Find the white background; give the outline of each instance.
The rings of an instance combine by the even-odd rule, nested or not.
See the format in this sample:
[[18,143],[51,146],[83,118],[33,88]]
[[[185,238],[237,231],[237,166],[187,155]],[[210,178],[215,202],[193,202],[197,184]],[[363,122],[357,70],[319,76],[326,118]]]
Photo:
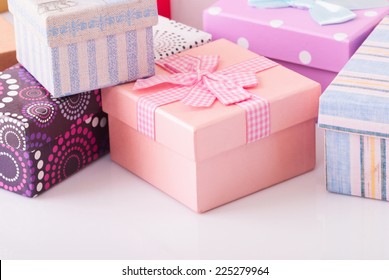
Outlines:
[[28,199],[6,191],[0,190],[0,259],[345,259],[364,259],[389,258],[389,203],[328,193],[325,189],[323,147],[323,132],[318,130],[317,167],[314,171],[203,214],[196,214],[181,204],[110,161],[109,156],[103,158],[49,191],[34,199]]

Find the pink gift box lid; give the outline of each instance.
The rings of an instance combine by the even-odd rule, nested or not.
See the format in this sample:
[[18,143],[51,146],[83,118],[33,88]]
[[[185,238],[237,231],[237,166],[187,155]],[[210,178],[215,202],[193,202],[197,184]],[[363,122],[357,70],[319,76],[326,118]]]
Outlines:
[[[204,11],[204,29],[213,35],[215,39],[223,37],[233,40],[233,35],[238,43],[264,56],[289,62],[306,65],[312,67],[335,72],[339,72],[372,30],[389,11],[389,7],[374,9],[353,11],[357,14],[356,19],[345,23],[332,25],[321,26],[312,19],[307,10],[292,8],[266,9],[250,7],[246,0],[220,0]],[[224,31],[226,35],[221,34]]]
[[[192,108],[178,101],[158,108],[155,113],[156,141],[187,158],[200,161],[218,154],[246,144],[246,112],[238,106],[225,106],[217,101],[209,108]],[[271,133],[274,133],[313,118],[317,117],[318,107],[318,100],[321,92],[319,84],[279,65],[258,73],[259,86],[248,91],[270,100]],[[132,90],[134,83],[128,83],[103,90],[103,110],[133,128],[137,129],[137,102],[140,96],[157,92],[172,86],[168,85],[162,85],[143,90],[136,91]],[[221,58],[218,70],[254,58],[258,55],[226,40],[222,39],[187,51],[178,55],[188,54],[193,55],[219,55]],[[155,74],[169,74],[158,66]]]

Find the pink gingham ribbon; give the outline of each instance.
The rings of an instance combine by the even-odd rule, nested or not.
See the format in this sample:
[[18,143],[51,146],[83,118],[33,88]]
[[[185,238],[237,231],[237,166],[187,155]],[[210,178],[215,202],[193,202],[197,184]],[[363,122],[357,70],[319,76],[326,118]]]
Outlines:
[[154,139],[155,139],[155,111],[158,107],[181,100],[184,104],[196,107],[210,107],[217,99],[226,106],[234,104],[243,108],[246,112],[247,134],[247,142],[250,143],[267,136],[270,134],[270,105],[268,100],[252,94],[245,89],[258,86],[258,80],[255,73],[274,67],[278,64],[264,57],[260,56],[229,67],[220,71],[216,71],[220,60],[219,56],[205,55],[207,56],[174,56],[166,58],[156,63],[173,74],[169,75],[157,75],[150,78],[137,80],[134,86],[134,90],[138,90],[148,88],[165,83],[175,85],[170,88],[157,93],[143,96],[138,101],[137,107],[138,127],[138,131]]

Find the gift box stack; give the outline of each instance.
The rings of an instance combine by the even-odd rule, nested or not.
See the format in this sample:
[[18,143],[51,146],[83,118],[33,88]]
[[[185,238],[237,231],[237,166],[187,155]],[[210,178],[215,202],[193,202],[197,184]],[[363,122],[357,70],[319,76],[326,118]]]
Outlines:
[[[211,39],[209,34],[160,16],[160,24],[153,26],[157,23],[156,1],[147,0],[137,1],[116,1],[110,4],[105,1],[48,1],[32,0],[30,1],[9,1],[10,10],[14,17],[14,25],[0,17],[0,27],[3,35],[1,47],[0,92],[0,158],[1,188],[29,197],[34,197],[70,176],[109,151],[108,123],[107,116],[102,110],[101,87],[114,85],[150,76],[154,73],[154,56],[163,57],[206,43]],[[20,64],[9,67],[16,63],[15,50]],[[156,37],[154,45],[152,36]],[[16,35],[15,47],[14,27]]]
[[[387,90],[386,58],[389,39],[387,27],[389,18],[382,20],[389,10],[389,3],[383,0],[363,1],[346,1],[220,0],[204,11],[204,26],[217,40],[209,43],[211,35],[160,16],[157,27],[157,1],[160,11],[169,1],[142,0],[98,1],[80,1],[9,0],[10,11],[14,14],[18,59],[20,63],[0,73],[0,149],[1,187],[31,197],[49,188],[103,155],[110,149],[112,160],[196,212],[204,212],[312,170],[315,166],[315,130],[321,92],[341,70],[339,75],[321,98],[319,123],[327,130],[327,183],[329,191],[386,199],[386,128],[387,124],[385,94]],[[357,171],[360,177],[351,179],[350,173]],[[363,42],[355,56],[348,60]],[[339,154],[339,144],[344,153]]]
[[9,0],[9,8],[14,17],[17,57],[19,64],[0,72],[0,102],[1,188],[30,197],[35,196],[55,185],[108,152],[109,148],[107,115],[102,111],[101,88],[153,75],[154,69],[152,34],[152,27],[157,21],[156,2],[152,0],[107,2],[103,1],[49,1],[31,0],[25,1]]

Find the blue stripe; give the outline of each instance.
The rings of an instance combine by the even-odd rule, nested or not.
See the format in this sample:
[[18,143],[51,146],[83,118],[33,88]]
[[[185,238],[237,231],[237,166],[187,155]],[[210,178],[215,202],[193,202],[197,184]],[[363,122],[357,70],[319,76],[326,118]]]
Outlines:
[[153,38],[153,32],[151,27],[147,28],[146,29],[146,34],[147,48],[147,52],[148,70],[148,76],[151,76],[155,74],[154,54],[154,50],[153,45],[154,47]]
[[368,39],[367,44],[373,42],[377,42],[381,43],[382,42],[389,41],[389,35],[388,31],[382,28],[382,29],[378,27],[369,35]]
[[380,133],[372,131],[360,130],[350,128],[346,128],[337,126],[330,125],[319,123],[319,127],[325,129],[332,130],[336,130],[341,132],[357,134],[362,135],[366,135],[373,136],[381,138],[388,138],[389,136],[389,134],[385,133]]
[[118,57],[117,52],[118,54],[117,43],[117,39],[116,35],[111,35],[107,36],[108,59],[108,68],[110,79],[110,83],[112,84],[116,84],[119,82],[118,65]]
[[327,189],[332,192],[346,194],[351,194],[350,167],[350,135],[345,133],[341,133],[332,131],[326,131],[326,137],[327,179]]
[[58,47],[54,47],[56,48],[52,48],[52,66],[53,72],[54,88],[54,92],[53,94],[57,96],[61,94],[62,93],[61,84],[60,64],[59,59],[59,51]]
[[388,68],[388,62],[376,61],[369,60],[357,58],[358,57],[353,57],[344,68],[344,71],[351,71],[363,74],[368,73],[372,74],[379,75],[387,76]]
[[79,93],[80,87],[79,65],[78,58],[78,48],[76,43],[68,45],[69,68],[70,72],[70,80],[71,92],[72,94],[77,93]]
[[137,53],[138,55],[137,38],[137,32],[135,31],[128,31],[130,32],[126,32],[126,37],[127,57],[128,78],[129,81],[133,81],[139,77],[138,64],[138,58]]
[[364,197],[365,197],[365,179],[364,172],[365,174],[364,161],[364,137],[362,136],[360,136],[360,165],[361,183],[361,196]]
[[96,44],[95,40],[88,40],[87,43],[88,64],[88,69],[90,88],[94,89],[98,88],[98,75],[97,70],[96,51]]
[[343,92],[339,90],[328,89],[320,99],[320,115],[327,115],[337,117],[347,118],[372,122],[389,124],[389,94],[388,97],[375,96],[362,94]]
[[382,183],[381,188],[381,196],[382,200],[387,200],[386,193],[386,179],[387,181],[386,174],[386,139],[381,139],[381,179]]

